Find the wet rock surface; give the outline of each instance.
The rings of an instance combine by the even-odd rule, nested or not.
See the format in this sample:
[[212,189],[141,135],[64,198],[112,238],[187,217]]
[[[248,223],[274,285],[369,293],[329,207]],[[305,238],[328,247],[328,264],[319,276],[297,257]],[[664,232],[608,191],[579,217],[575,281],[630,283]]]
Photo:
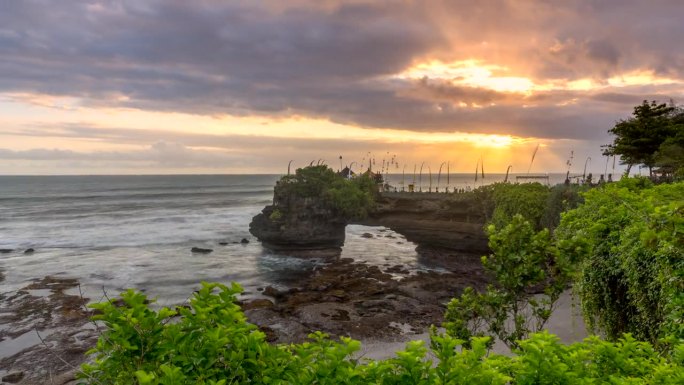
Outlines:
[[351,259],[340,259],[316,270],[296,287],[282,291],[268,286],[261,294],[271,298],[274,304],[263,307],[261,298],[245,303],[245,312],[249,320],[262,328],[274,341],[287,343],[304,341],[310,332],[322,331],[334,336],[350,336],[357,339],[387,339],[407,332],[422,333],[431,325],[439,325],[443,318],[446,304],[466,287],[483,288],[487,282],[478,255],[451,254],[444,257],[445,250],[423,249],[420,256],[426,261],[443,264],[446,260],[444,272],[428,271],[412,274],[398,265],[384,271],[378,267],[356,262]]
[[17,292],[0,294],[0,350],[3,354],[0,358],[0,378],[6,383],[29,384],[66,384],[75,379],[75,369],[85,360],[84,353],[95,344],[97,334],[88,320],[90,313],[84,306],[87,300],[76,294],[70,294],[66,291],[74,291],[78,293],[76,280],[48,276],[34,281]]

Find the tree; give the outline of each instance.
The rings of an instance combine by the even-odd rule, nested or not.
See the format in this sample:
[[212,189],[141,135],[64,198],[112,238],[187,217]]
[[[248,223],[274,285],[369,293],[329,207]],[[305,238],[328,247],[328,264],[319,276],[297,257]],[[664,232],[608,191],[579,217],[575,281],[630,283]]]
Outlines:
[[645,100],[641,104],[635,107],[631,118],[618,121],[616,125],[607,132],[615,136],[614,143],[604,146],[604,155],[611,156],[621,156],[621,164],[627,164],[627,174],[633,165],[642,164],[648,167],[651,175],[657,160],[657,153],[660,147],[667,139],[675,136],[679,125],[678,121],[681,116],[681,110],[671,104],[659,104],[655,101],[649,102]]

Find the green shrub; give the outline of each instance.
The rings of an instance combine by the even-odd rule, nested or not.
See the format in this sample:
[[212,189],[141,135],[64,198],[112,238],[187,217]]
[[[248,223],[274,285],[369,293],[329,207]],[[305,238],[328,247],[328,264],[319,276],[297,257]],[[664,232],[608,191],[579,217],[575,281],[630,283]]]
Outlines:
[[494,282],[481,294],[469,288],[449,303],[445,317],[445,326],[448,333],[453,336],[467,341],[473,336],[487,335],[493,338],[497,337],[509,347],[518,347],[518,343],[532,332],[537,332],[543,329],[550,316],[554,305],[571,280],[571,271],[569,262],[562,257],[554,245],[547,229],[537,232],[527,220],[518,214],[514,216],[509,224],[502,229],[498,229],[493,225],[488,225],[489,243],[492,253],[489,257],[483,257],[482,262],[485,269],[493,278]]
[[645,340],[665,347],[673,341],[663,344],[662,339],[680,341],[684,339],[684,226],[684,182],[654,186],[646,178],[627,178],[618,182],[585,192],[585,202],[578,208],[563,214],[562,221],[555,233],[567,257],[579,263],[580,275],[575,288],[580,297],[585,318],[590,326],[603,332],[609,339],[616,339],[624,333],[630,333],[640,340]]
[[274,209],[269,216],[269,219],[274,222],[276,222],[282,218],[283,216],[282,212],[278,209]]
[[[129,290],[121,295],[122,305],[118,306],[112,301],[91,305],[101,313],[93,318],[106,326],[95,348],[89,352],[93,359],[92,363],[83,365],[82,380],[90,384],[137,384],[160,385],[203,384],[426,384],[596,384],[601,383],[624,384],[681,384],[684,379],[684,346],[677,346],[670,357],[660,356],[648,343],[636,341],[628,336],[613,344],[593,337],[581,343],[561,345],[556,337],[546,333],[534,334],[527,340],[521,341],[513,357],[490,354],[487,350],[487,338],[475,338],[471,341],[472,349],[460,348],[464,341],[432,331],[430,349],[421,341],[411,342],[392,359],[360,361],[352,355],[360,349],[359,342],[344,337],[338,342],[329,340],[324,333],[312,333],[310,342],[286,345],[271,345],[266,342],[264,334],[247,322],[236,301],[235,295],[241,291],[240,286],[203,283],[201,289],[195,293],[188,308],[151,310],[145,295]],[[437,361],[433,362],[426,357],[430,351]]]
[[512,184],[508,183],[496,183],[494,184],[480,187],[467,194],[457,194],[450,200],[461,203],[466,200],[469,205],[475,207],[484,217],[488,224],[493,224],[498,228],[502,228],[508,224],[515,215],[521,215],[538,230],[546,228],[552,230],[559,224],[561,212],[577,207],[582,200],[581,192],[587,190],[589,186],[571,185],[558,185],[550,187],[537,183]]
[[544,214],[550,191],[549,187],[536,183],[513,184],[503,183],[498,183],[494,185],[493,195],[494,207],[491,223],[498,228],[503,228],[512,220],[515,215],[521,215],[528,221],[538,230],[542,229],[541,220]]

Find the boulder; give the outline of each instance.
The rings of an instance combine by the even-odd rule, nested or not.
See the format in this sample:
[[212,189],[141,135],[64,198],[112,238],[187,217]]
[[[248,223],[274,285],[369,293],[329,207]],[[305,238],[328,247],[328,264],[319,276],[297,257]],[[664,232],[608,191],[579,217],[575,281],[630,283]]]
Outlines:
[[25,250],[24,253],[25,254],[31,254],[35,252],[36,251],[32,248],[29,248]]
[[262,293],[263,295],[275,298],[281,298],[285,293],[282,292],[278,290],[271,286],[269,286],[264,289]]
[[11,383],[17,383],[21,381],[24,377],[24,373],[22,371],[10,373],[2,377],[2,381],[4,382]]
[[275,305],[274,304],[273,302],[267,299],[256,299],[251,301],[243,303],[242,306],[242,310],[247,310],[265,308],[271,308]]
[[249,240],[245,238],[242,238],[240,242],[242,244],[248,244],[249,242]]
[[213,252],[213,249],[203,248],[197,247],[193,247],[191,250],[192,253],[196,253],[207,254]]

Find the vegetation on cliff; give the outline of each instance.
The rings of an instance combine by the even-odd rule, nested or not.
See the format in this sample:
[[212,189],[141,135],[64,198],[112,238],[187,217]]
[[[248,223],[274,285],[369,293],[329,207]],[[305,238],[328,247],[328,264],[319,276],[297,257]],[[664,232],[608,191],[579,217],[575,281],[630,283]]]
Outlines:
[[[518,340],[543,327],[558,296],[574,278],[574,289],[581,301],[583,312],[589,326],[614,341],[627,333],[653,344],[661,350],[669,351],[673,345],[684,341],[684,234],[684,182],[654,186],[647,178],[625,178],[619,182],[604,185],[581,194],[585,201],[576,208],[563,213],[552,239],[547,228],[535,233],[532,223],[541,224],[544,196],[552,197],[545,202],[559,201],[540,187],[523,188],[519,186],[493,186],[491,190],[494,198],[499,191],[516,191],[517,201],[490,199],[498,204],[493,209],[492,223],[499,221],[505,223],[507,214],[514,216],[502,230],[491,224],[488,228],[492,255],[483,258],[483,264],[495,281],[483,294],[467,290],[449,303],[445,326],[451,335],[466,339],[473,335],[495,336],[513,348]],[[526,202],[534,208],[529,210],[518,202]],[[526,218],[515,211],[528,212]]]
[[[334,171],[326,165],[317,165],[297,169],[295,174],[283,176],[278,183],[275,189],[276,201],[286,202],[289,197],[320,199],[322,203],[331,207],[341,216],[350,219],[365,218],[373,205],[377,191],[377,187],[374,181],[367,175],[363,174],[350,179],[345,178]],[[288,206],[284,205],[281,208],[286,210]]]

